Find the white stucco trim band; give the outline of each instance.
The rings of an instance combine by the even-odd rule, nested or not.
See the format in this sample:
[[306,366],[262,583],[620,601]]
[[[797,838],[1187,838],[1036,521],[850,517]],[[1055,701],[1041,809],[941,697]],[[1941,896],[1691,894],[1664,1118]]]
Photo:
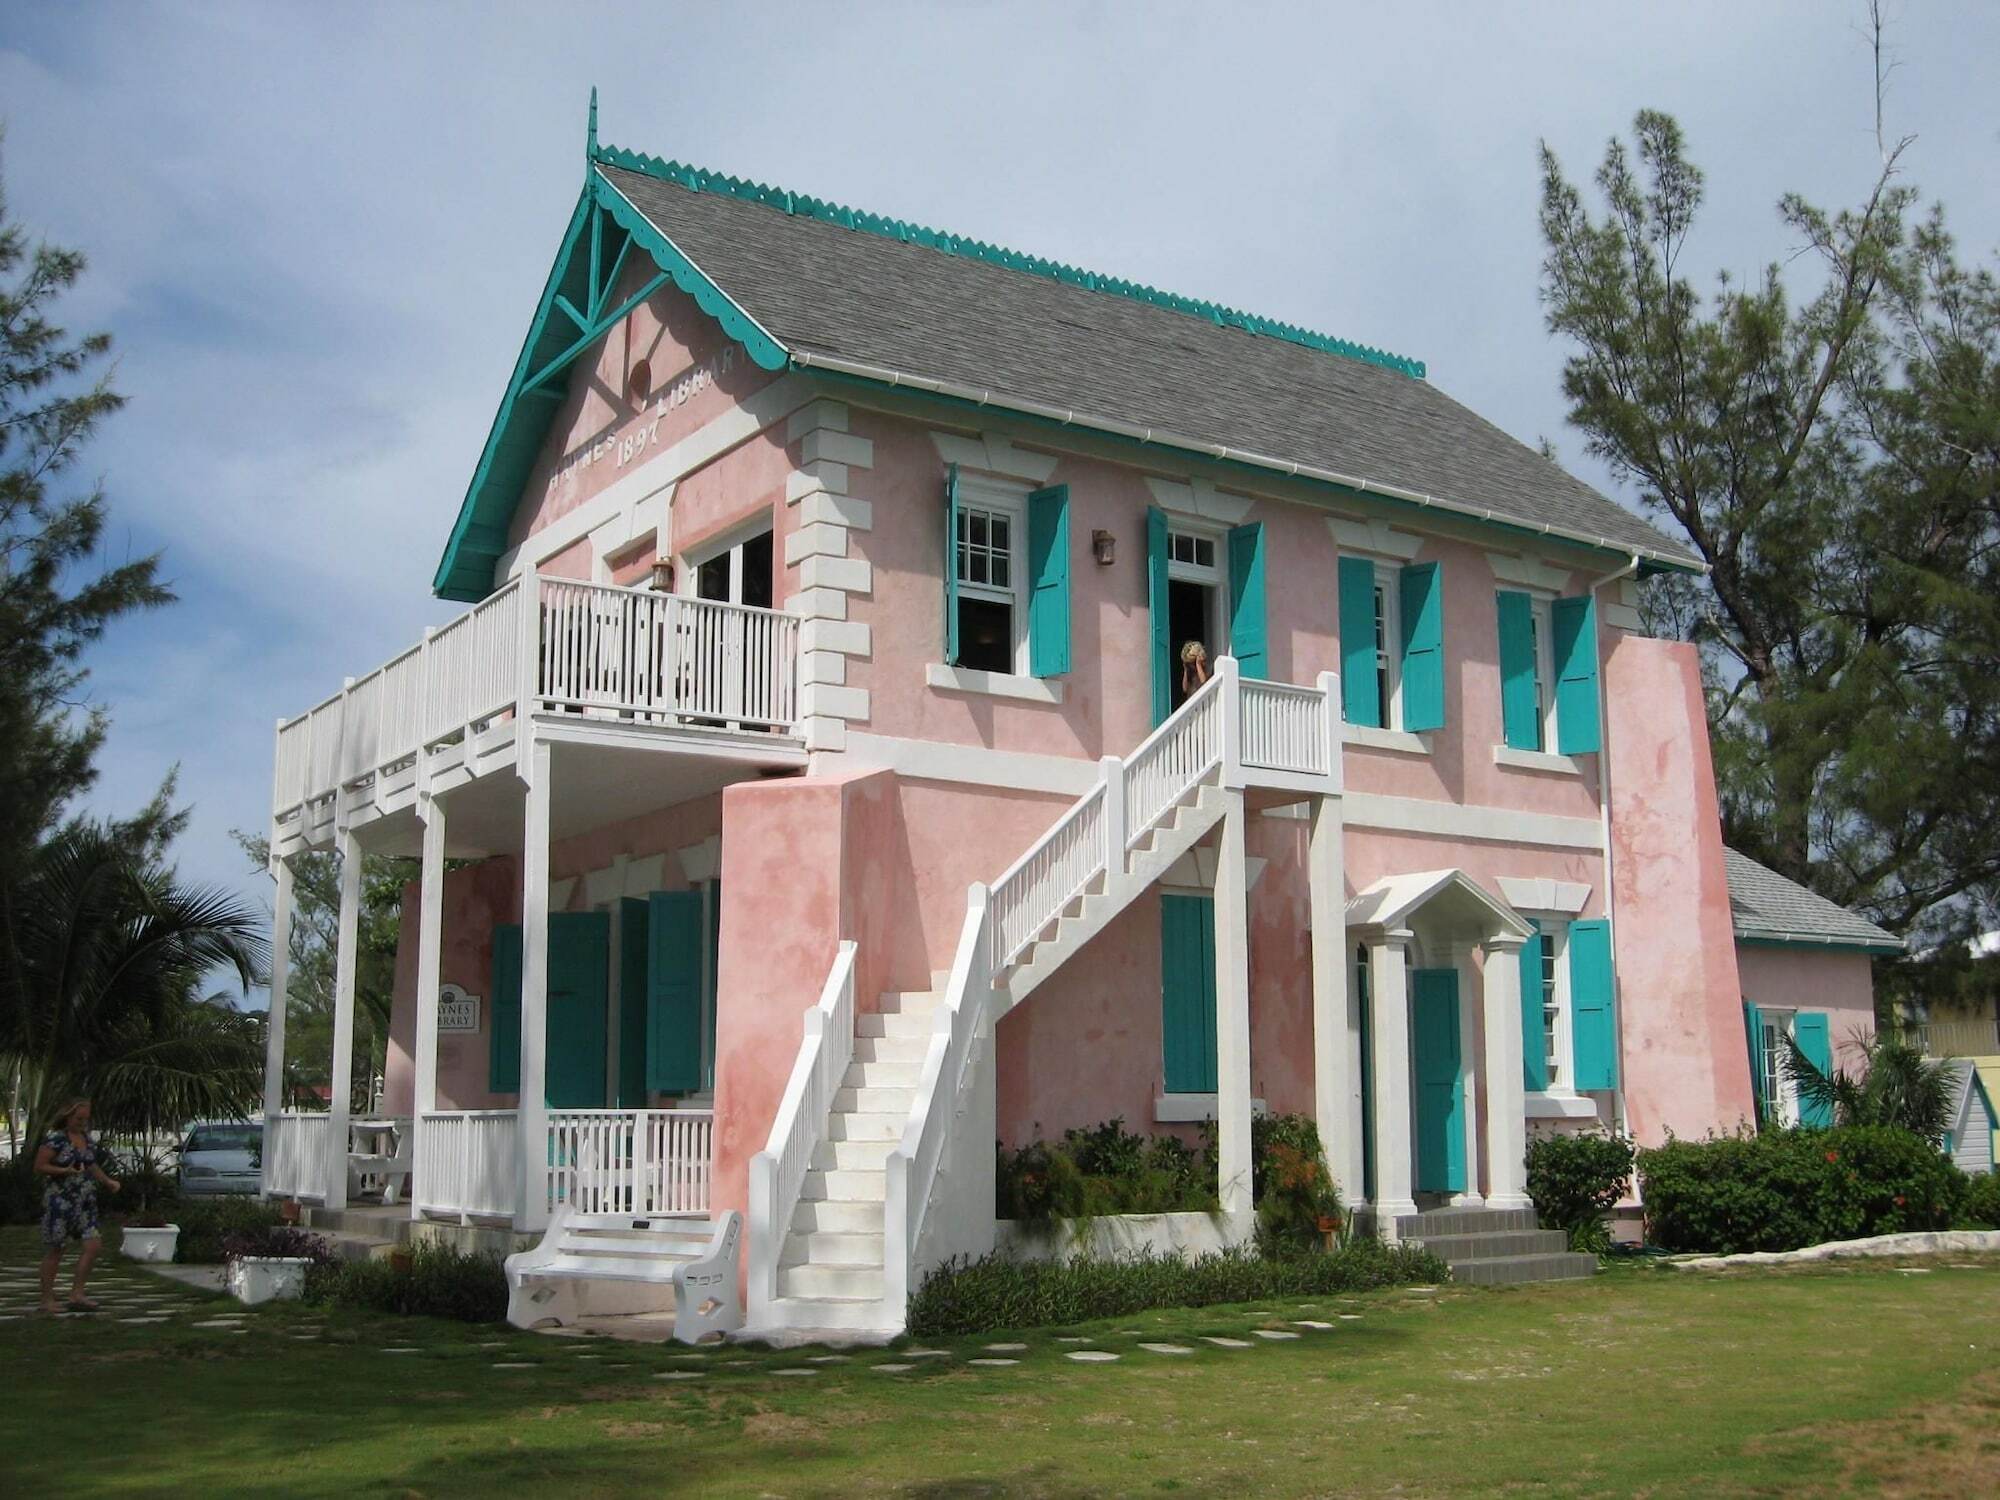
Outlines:
[[873,593],[872,563],[853,553],[854,533],[872,531],[872,505],[848,494],[853,473],[873,466],[873,443],[849,432],[849,410],[844,402],[819,396],[790,415],[785,438],[799,447],[799,462],[786,479],[786,504],[798,509],[795,529],[785,538],[784,565],[796,569],[797,590],[784,598],[782,608],[802,620],[799,715],[809,751],[838,752],[847,747],[850,725],[867,722],[872,711],[869,691],[848,684],[847,657],[868,658],[873,644],[867,625],[850,621],[850,598]]
[[1064,698],[1063,684],[1055,680],[931,663],[925,667],[925,684],[934,690],[987,695],[1049,705],[1060,705]]

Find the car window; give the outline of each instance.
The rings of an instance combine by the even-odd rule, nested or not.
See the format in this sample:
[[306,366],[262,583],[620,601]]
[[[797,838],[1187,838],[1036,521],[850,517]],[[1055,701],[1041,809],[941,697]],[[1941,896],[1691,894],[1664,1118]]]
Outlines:
[[261,1130],[254,1125],[203,1126],[192,1132],[184,1148],[185,1153],[226,1150],[243,1151],[256,1149],[261,1137]]

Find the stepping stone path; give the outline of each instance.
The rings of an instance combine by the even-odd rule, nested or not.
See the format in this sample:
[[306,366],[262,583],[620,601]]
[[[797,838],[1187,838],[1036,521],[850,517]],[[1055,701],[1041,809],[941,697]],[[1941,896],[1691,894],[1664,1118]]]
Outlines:
[[1056,1340],[1058,1343],[1069,1344],[1081,1344],[1089,1342],[1088,1338],[1081,1336],[1058,1336]]
[[1297,1326],[1321,1331],[1333,1329],[1334,1325],[1327,1322],[1311,1320],[1293,1320]]
[[1192,1354],[1196,1352],[1191,1347],[1169,1343],[1146,1342],[1139,1344],[1139,1348],[1153,1353],[1172,1356]]
[[537,1368],[536,1364],[529,1362],[493,1362],[491,1368],[503,1370],[524,1370]]
[[1219,1336],[1201,1336],[1204,1341],[1216,1346],[1230,1348],[1248,1348],[1254,1347],[1249,1341]]
[[877,1372],[884,1373],[903,1373],[917,1368],[914,1364],[890,1362],[880,1364],[870,1367]]
[[808,1367],[782,1367],[774,1370],[770,1373],[781,1376],[802,1377],[816,1377],[820,1372],[816,1369]]
[[1344,1313],[1337,1316],[1342,1320],[1361,1320],[1362,1316],[1361,1314]]
[[1255,1336],[1269,1340],[1293,1340],[1301,1337],[1299,1333],[1282,1330],[1257,1329],[1252,1331]]
[[967,1361],[967,1365],[981,1367],[1002,1367],[1019,1365],[1020,1361],[1012,1358],[995,1357],[993,1358],[974,1358]]
[[828,1364],[848,1362],[850,1357],[842,1354],[829,1354],[812,1357],[809,1362],[815,1364]]
[[702,1372],[696,1371],[669,1371],[665,1372],[657,1372],[653,1378],[660,1380],[690,1380],[702,1378]]
[[925,1348],[921,1349],[912,1348],[901,1351],[904,1357],[912,1359],[939,1358],[948,1358],[950,1352],[946,1350]]
[[1028,1347],[1025,1343],[1013,1342],[1006,1342],[1002,1343],[995,1343],[983,1346],[988,1352],[999,1353],[1009,1353],[1025,1351]]
[[1065,1357],[1070,1360],[1080,1362],[1113,1362],[1121,1357],[1117,1354],[1100,1350],[1074,1350],[1066,1353]]

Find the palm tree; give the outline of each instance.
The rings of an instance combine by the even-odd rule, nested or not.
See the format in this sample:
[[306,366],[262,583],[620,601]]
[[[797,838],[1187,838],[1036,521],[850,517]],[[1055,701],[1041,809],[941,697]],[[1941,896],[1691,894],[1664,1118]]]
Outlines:
[[0,894],[0,1065],[21,1069],[25,1120],[40,1129],[57,1103],[74,1095],[92,1096],[98,1121],[108,1132],[179,1124],[193,1117],[247,1115],[260,1097],[262,1052],[259,1018],[236,1011],[220,997],[203,997],[201,987],[217,970],[229,970],[245,989],[259,981],[267,951],[260,915],[230,892],[184,884],[112,827],[83,824],[65,829],[37,850],[21,882]]
[[1837,1125],[1886,1125],[1910,1130],[1941,1147],[1950,1127],[1953,1101],[1949,1068],[1942,1062],[1926,1060],[1917,1050],[1895,1038],[1856,1036],[1855,1042],[1865,1065],[1858,1078],[1838,1068],[1824,1074],[1788,1035],[1783,1067],[1795,1086],[1802,1104],[1817,1105],[1829,1112]]

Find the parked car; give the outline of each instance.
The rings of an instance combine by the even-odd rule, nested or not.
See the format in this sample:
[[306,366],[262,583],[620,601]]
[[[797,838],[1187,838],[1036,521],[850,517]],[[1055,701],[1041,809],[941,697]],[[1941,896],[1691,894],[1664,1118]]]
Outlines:
[[179,1192],[186,1196],[256,1193],[261,1185],[262,1124],[233,1122],[205,1122],[194,1125],[180,1150],[178,1177]]

